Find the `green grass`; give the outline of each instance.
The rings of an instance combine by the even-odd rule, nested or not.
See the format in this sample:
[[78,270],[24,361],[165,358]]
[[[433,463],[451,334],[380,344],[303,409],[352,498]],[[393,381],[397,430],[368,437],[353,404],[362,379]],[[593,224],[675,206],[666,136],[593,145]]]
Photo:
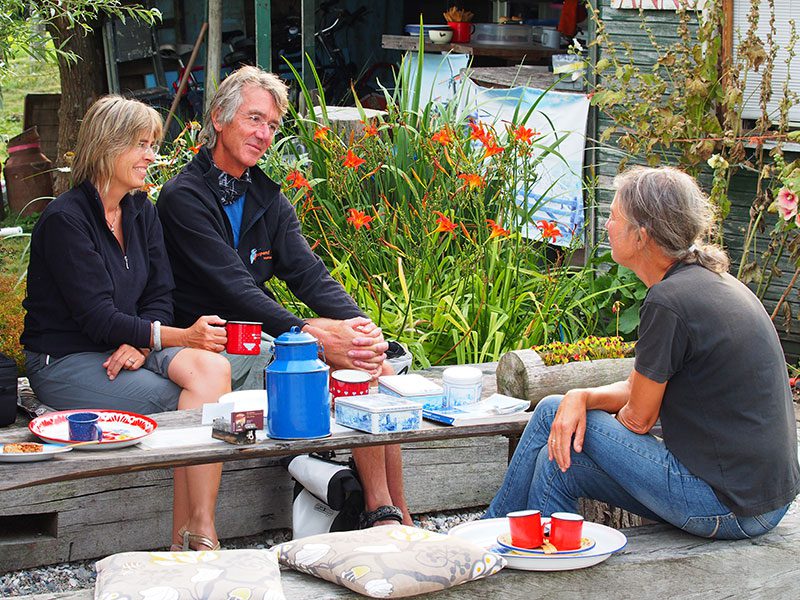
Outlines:
[[7,158],[6,143],[10,138],[22,132],[24,117],[24,103],[25,95],[29,93],[60,93],[60,81],[57,64],[51,63],[34,61],[28,57],[24,56],[12,59],[11,63],[14,75],[5,79],[2,88],[2,101],[0,108],[0,159],[4,163]]

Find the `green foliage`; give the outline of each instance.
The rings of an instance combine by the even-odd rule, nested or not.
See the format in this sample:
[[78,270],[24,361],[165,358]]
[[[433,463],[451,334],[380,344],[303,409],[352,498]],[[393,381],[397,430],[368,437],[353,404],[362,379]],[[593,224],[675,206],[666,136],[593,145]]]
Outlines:
[[[295,204],[305,234],[345,288],[390,337],[408,345],[421,365],[493,361],[506,351],[562,339],[578,339],[598,327],[598,301],[608,290],[594,291],[591,269],[571,266],[572,249],[551,249],[542,239],[530,240],[520,235],[536,207],[519,208],[514,200],[517,188],[529,189],[537,179],[543,155],[557,152],[559,141],[545,143],[543,134],[520,127],[527,117],[519,109],[514,122],[495,126],[473,123],[458,101],[440,106],[421,99],[420,79],[409,76],[408,65],[401,66],[394,93],[384,92],[388,103],[386,115],[369,121],[362,111],[359,128],[338,128],[331,124],[325,102],[305,116],[294,113],[263,168],[277,181],[283,181],[284,192]],[[271,285],[279,300],[306,316],[309,309],[296,305],[284,285]],[[557,236],[551,223],[539,222],[540,237]]]
[[161,12],[154,8],[148,9],[139,4],[127,4],[120,0],[0,0],[0,83],[4,84],[6,79],[13,74],[9,60],[19,53],[24,53],[38,61],[52,60],[56,55],[73,63],[80,58],[60,47],[47,43],[46,31],[56,24],[63,25],[64,29],[74,31],[75,35],[81,35],[91,30],[91,26],[100,16],[109,15],[122,19],[132,18],[151,24],[161,19]]
[[0,274],[0,313],[3,317],[0,321],[0,352],[14,359],[17,363],[19,372],[23,374],[24,364],[24,356],[19,342],[19,338],[22,332],[25,312],[21,304],[24,297],[24,286],[17,285],[17,279],[11,275]]
[[620,337],[605,337],[589,336],[571,343],[553,342],[545,345],[535,346],[533,349],[542,359],[546,366],[550,366],[572,362],[586,361],[613,358],[624,358],[633,355],[634,343],[625,341]]

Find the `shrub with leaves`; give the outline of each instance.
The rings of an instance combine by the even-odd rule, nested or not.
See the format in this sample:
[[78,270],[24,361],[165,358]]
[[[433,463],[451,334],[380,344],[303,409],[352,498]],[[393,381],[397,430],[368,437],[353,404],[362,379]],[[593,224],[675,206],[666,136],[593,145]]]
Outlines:
[[572,362],[587,361],[612,358],[624,358],[633,355],[634,342],[626,342],[620,337],[603,337],[589,336],[571,343],[557,342],[532,347],[542,359],[546,366],[550,366]]
[[25,311],[22,306],[22,301],[24,297],[24,285],[17,285],[17,278],[3,273],[0,277],[0,313],[3,317],[0,321],[0,352],[14,359],[17,363],[20,374],[24,373],[24,356],[19,340],[22,331]]

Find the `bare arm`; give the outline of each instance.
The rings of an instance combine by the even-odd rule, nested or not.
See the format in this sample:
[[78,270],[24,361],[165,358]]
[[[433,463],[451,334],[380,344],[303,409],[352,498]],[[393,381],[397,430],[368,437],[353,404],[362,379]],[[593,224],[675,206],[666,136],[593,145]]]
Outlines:
[[650,430],[658,417],[666,383],[658,383],[649,379],[633,370],[627,380],[593,388],[576,389],[568,391],[560,404],[551,429],[548,447],[550,460],[555,459],[562,471],[566,471],[571,463],[570,444],[576,452],[581,452],[584,440],[586,424],[586,414],[588,410],[600,410],[617,415],[617,419],[627,428],[636,433],[643,434]]

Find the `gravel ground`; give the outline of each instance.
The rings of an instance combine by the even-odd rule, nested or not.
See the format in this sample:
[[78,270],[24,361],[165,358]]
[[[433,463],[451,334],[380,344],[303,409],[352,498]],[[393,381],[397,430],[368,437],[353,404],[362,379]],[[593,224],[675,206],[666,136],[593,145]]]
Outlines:
[[[73,562],[11,572],[0,575],[0,598],[28,595],[72,591],[92,588],[95,580],[94,560]],[[456,525],[481,518],[484,508],[471,510],[439,512],[415,516],[415,524],[427,530],[439,532],[445,532]],[[260,549],[267,548],[291,539],[291,529],[281,529],[266,532],[262,535],[231,539],[221,541],[223,548],[232,549],[251,548]]]

